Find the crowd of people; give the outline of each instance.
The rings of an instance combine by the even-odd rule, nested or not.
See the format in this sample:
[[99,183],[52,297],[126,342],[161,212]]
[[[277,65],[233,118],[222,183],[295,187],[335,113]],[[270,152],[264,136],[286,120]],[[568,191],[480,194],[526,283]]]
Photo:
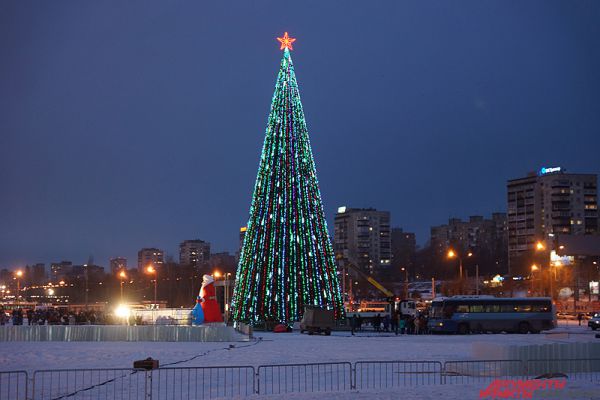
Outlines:
[[349,319],[350,326],[352,335],[365,329],[367,325],[370,325],[374,332],[392,332],[397,335],[412,334],[425,334],[429,333],[428,328],[428,319],[426,315],[420,313],[415,316],[407,315],[402,315],[395,311],[392,315],[386,314],[382,317],[379,313],[372,318],[366,321],[359,314],[352,314]]
[[0,306],[0,325],[5,325],[9,324],[16,325],[74,325],[97,324],[103,324],[107,323],[105,314],[101,312],[87,311],[74,312],[61,308],[56,308],[50,307],[44,308],[28,309],[16,308],[11,311],[6,310]]

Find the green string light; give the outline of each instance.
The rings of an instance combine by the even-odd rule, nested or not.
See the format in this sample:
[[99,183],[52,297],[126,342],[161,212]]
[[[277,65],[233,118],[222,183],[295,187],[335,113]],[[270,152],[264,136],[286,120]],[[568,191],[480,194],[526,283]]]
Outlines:
[[343,318],[343,308],[333,250],[328,233],[312,152],[292,60],[289,50],[294,39],[288,38],[287,33],[280,41],[284,51],[273,97],[250,210],[250,215],[240,256],[231,308],[233,320],[254,324],[259,321],[272,320],[285,323],[300,320],[305,305],[317,305],[334,311],[336,318]]

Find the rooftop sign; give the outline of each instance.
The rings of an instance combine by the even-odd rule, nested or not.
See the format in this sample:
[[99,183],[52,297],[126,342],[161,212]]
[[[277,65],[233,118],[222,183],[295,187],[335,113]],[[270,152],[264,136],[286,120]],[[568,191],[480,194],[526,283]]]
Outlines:
[[543,175],[551,173],[559,172],[563,171],[561,167],[542,167],[539,171],[538,175]]

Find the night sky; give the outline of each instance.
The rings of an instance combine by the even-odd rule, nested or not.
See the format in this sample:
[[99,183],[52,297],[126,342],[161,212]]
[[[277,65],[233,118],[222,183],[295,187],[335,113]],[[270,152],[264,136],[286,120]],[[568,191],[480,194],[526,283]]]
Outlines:
[[545,166],[562,166],[573,172],[600,173],[600,1],[334,1],[326,2],[238,1],[117,1],[2,1],[0,7],[0,267],[12,268],[33,263],[66,260],[84,264],[92,254],[97,264],[107,266],[109,257],[124,256],[135,266],[138,248],[157,246],[178,259],[178,244],[185,239],[198,238],[212,242],[212,251],[237,251],[239,227],[246,223],[281,52],[275,38],[287,31],[297,40],[292,51],[330,231],[337,206],[368,207],[392,211],[392,224],[416,233],[420,245],[429,239],[429,227],[445,223],[450,216],[465,217],[506,210],[506,181]]

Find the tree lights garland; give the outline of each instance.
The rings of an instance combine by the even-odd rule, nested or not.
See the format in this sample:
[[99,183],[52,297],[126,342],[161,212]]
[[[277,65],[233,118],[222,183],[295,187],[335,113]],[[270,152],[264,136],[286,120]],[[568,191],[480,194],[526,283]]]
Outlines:
[[333,310],[337,319],[343,317],[343,308],[333,250],[328,233],[306,124],[290,52],[294,40],[286,32],[283,38],[278,38],[284,51],[274,93],[247,226],[237,271],[235,288],[231,306],[233,319],[249,323],[270,320],[287,323],[301,319],[305,305],[316,305]]

